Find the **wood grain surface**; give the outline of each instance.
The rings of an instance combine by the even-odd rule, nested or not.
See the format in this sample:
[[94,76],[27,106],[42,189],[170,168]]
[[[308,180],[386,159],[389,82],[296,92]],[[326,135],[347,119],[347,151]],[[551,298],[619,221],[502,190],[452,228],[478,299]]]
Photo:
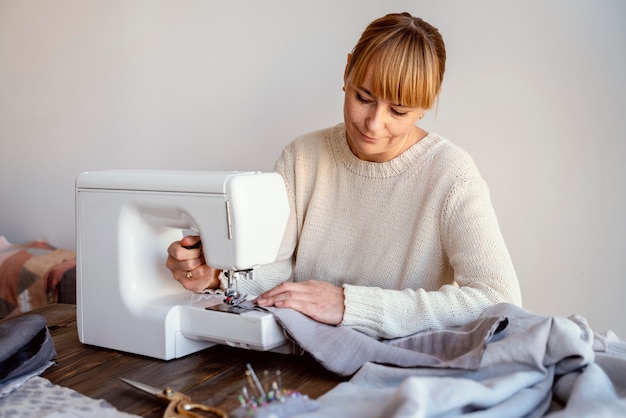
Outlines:
[[230,412],[239,406],[238,396],[246,382],[245,374],[246,366],[249,362],[257,373],[281,371],[283,387],[300,391],[315,399],[345,379],[326,370],[308,355],[294,355],[255,351],[217,345],[183,358],[166,361],[81,344],[78,339],[76,324],[76,305],[53,304],[32,312],[39,314],[46,318],[57,352],[56,364],[41,375],[55,384],[71,388],[91,398],[104,399],[119,410],[145,417],[161,417],[166,405],[157,399],[136,390],[118,379],[122,377],[162,388],[168,387],[186,393],[196,402],[218,407]]

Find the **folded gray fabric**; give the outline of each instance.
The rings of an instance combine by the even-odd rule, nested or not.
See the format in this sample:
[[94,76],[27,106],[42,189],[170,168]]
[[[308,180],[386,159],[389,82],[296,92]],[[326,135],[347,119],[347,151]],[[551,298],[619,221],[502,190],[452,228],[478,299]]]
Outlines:
[[487,342],[491,340],[495,334],[505,329],[508,321],[505,316],[497,315],[483,317],[464,326],[450,329],[426,331],[409,337],[380,341],[347,327],[339,327],[322,324],[292,309],[278,308],[267,308],[295,342],[329,370],[341,375],[347,376],[356,373],[366,362],[371,362],[401,367],[410,367],[425,366],[439,368],[477,369],[480,365],[481,358]]
[[46,326],[46,319],[39,315],[30,314],[0,323],[0,385],[12,379],[39,369],[56,357],[56,353],[53,341]]
[[[501,304],[486,311],[482,318],[508,318],[508,326],[488,338],[477,368],[423,367],[402,368],[368,362],[347,382],[342,383],[318,399],[321,408],[315,412],[297,415],[298,418],[344,418],[348,417],[373,418],[427,417],[445,418],[469,415],[484,418],[519,417],[530,418],[547,416],[551,418],[611,417],[626,416],[625,382],[626,358],[600,356],[602,361],[596,363],[591,341],[583,336],[584,332],[575,322],[563,317],[537,315],[513,305]],[[360,349],[334,340],[334,356],[349,358]],[[324,358],[332,356],[331,349],[320,337],[316,348],[323,347],[324,353],[317,355]],[[446,358],[438,353],[439,343],[433,343],[434,353],[438,358]],[[312,340],[307,340],[307,352],[315,348]],[[290,333],[301,335],[304,330],[290,329]],[[467,350],[474,351],[477,347],[469,345]],[[383,363],[379,357],[376,363]],[[439,347],[445,352],[447,348]]]

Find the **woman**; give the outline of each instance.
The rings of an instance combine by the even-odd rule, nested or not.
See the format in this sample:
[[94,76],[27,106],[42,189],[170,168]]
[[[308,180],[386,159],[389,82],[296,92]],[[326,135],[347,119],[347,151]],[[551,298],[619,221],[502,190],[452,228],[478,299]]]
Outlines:
[[[409,335],[426,329],[458,326],[476,318],[488,307],[499,302],[522,303],[518,281],[490,201],[488,188],[469,156],[445,138],[422,130],[417,123],[436,102],[443,78],[446,56],[444,43],[437,29],[422,20],[406,13],[387,15],[369,24],[349,57],[344,74],[344,123],[300,137],[285,148],[274,169],[284,177],[290,199],[291,217],[277,262],[258,270],[253,281],[239,281],[241,291],[258,295],[257,305],[293,308],[323,323],[348,326],[378,338],[393,338]],[[169,246],[167,266],[186,289],[197,291],[220,286],[219,272],[205,265],[201,249],[185,249],[196,243],[197,237],[187,237]]]

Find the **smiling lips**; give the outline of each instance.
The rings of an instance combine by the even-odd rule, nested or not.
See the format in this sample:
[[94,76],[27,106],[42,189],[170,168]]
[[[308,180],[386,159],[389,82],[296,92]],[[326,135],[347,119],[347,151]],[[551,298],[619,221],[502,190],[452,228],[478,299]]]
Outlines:
[[381,140],[377,138],[373,138],[363,134],[362,132],[358,131],[360,135],[362,140],[366,142],[374,143],[379,141]]

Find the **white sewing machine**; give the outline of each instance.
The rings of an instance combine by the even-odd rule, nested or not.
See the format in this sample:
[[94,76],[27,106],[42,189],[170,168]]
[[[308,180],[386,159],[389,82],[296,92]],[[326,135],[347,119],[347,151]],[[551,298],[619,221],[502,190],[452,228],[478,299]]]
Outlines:
[[194,230],[200,235],[207,265],[236,273],[274,262],[283,237],[289,213],[289,206],[282,176],[276,173],[133,170],[112,170],[81,173],[76,180],[77,316],[79,340],[84,343],[167,360],[184,356],[218,343],[258,350],[281,350],[286,342],[282,329],[269,313],[246,309],[236,314],[213,309],[223,303],[224,296],[196,294],[186,290],[172,278],[171,272],[165,267],[168,245],[181,238],[184,230]]

